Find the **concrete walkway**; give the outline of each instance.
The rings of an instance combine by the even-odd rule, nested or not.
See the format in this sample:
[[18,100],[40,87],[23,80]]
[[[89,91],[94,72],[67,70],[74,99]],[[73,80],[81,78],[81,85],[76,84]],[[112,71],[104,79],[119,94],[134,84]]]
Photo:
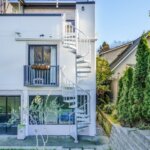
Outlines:
[[[109,140],[108,139],[105,135],[102,129],[98,124],[97,127],[97,134],[95,138],[92,138],[85,136],[80,137],[79,143],[74,143],[74,140],[68,136],[49,136],[49,139],[47,145],[46,143],[47,149],[48,150],[109,150],[108,145]],[[10,147],[12,150],[17,149],[19,150],[24,149],[35,149],[36,144],[36,140],[35,136],[32,136],[28,137],[24,140],[17,140],[16,136],[0,136],[0,150],[4,149],[8,149],[10,150]],[[39,137],[39,146],[41,146],[42,147],[38,149],[42,149],[43,144],[42,141],[41,137]]]

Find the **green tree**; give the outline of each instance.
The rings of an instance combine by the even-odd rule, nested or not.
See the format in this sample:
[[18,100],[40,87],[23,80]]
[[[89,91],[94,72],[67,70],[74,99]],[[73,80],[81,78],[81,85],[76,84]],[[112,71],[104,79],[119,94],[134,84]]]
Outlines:
[[119,97],[117,105],[118,117],[121,123],[126,126],[130,126],[130,122],[129,115],[130,117],[129,110],[129,106],[130,102],[129,95],[130,89],[132,85],[133,75],[133,70],[130,66],[125,72],[124,76],[121,78],[119,83],[121,84],[119,84],[120,88],[119,86],[120,92],[119,90],[120,94],[119,92],[120,95],[118,95]]
[[108,81],[112,74],[111,71],[109,64],[105,59],[101,57],[97,57],[96,60],[96,66],[97,64],[96,71],[96,78],[97,90],[97,94],[99,98],[100,102],[99,102],[103,108],[103,105],[106,103],[108,103],[109,99],[107,95],[106,96],[106,92],[110,91],[110,90],[109,86]]
[[110,47],[108,43],[104,41],[102,45],[100,47],[99,52],[104,52],[110,49]]
[[144,94],[144,100],[143,104],[142,111],[143,118],[146,124],[150,124],[150,55],[149,53],[148,62],[148,69],[147,70],[148,74],[146,80],[146,88]]
[[117,100],[116,105],[118,104],[123,94],[123,78],[122,76],[119,80],[119,85],[118,96]]
[[147,75],[148,63],[149,48],[147,40],[145,36],[146,35],[143,35],[139,43],[136,55],[136,63],[134,76],[133,83],[133,90],[134,88],[133,95],[133,105],[132,107],[133,121],[137,126],[142,120],[142,111],[143,103],[144,93],[146,85],[146,79]]

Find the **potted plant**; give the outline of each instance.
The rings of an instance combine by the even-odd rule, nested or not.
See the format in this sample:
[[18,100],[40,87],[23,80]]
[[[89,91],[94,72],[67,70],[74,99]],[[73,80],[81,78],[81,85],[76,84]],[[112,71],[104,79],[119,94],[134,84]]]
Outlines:
[[21,123],[19,125],[18,123],[17,134],[17,139],[21,140],[25,139],[26,135],[25,131],[26,133],[26,125]]
[[30,67],[33,69],[38,70],[47,70],[51,67],[49,65],[43,64],[34,64]]
[[11,112],[11,117],[8,121],[7,125],[9,126],[13,125],[17,126],[17,139],[25,139],[25,137],[26,133],[25,135],[26,128],[25,124],[21,123],[20,120],[20,109],[18,110],[12,109]]

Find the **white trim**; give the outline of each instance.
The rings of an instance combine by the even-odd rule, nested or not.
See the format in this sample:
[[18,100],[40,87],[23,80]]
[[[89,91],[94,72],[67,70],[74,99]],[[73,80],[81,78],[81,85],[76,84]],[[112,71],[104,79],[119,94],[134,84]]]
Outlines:
[[61,39],[57,39],[45,38],[15,38],[16,41],[63,41]]
[[137,46],[133,49],[131,49],[133,50],[129,52],[128,55],[125,56],[115,67],[110,70],[113,71],[126,59],[138,46]]

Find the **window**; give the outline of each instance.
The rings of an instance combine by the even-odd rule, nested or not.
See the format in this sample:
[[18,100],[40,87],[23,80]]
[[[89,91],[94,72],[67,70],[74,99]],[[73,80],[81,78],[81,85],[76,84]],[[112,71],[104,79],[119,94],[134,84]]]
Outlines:
[[[17,134],[17,126],[20,122],[20,96],[0,96],[0,134],[5,134],[12,135],[10,134],[14,135]],[[10,120],[13,119],[13,122]]]
[[73,109],[70,109],[68,106],[68,104],[63,102],[63,100],[62,96],[54,96],[50,95],[52,96],[29,96],[29,124],[31,125],[38,124],[42,125],[59,124],[73,124],[74,122],[74,113],[72,116]]
[[52,66],[56,66],[56,51],[57,47],[56,46],[48,45],[30,45],[29,48],[29,65],[38,64],[44,64]]

